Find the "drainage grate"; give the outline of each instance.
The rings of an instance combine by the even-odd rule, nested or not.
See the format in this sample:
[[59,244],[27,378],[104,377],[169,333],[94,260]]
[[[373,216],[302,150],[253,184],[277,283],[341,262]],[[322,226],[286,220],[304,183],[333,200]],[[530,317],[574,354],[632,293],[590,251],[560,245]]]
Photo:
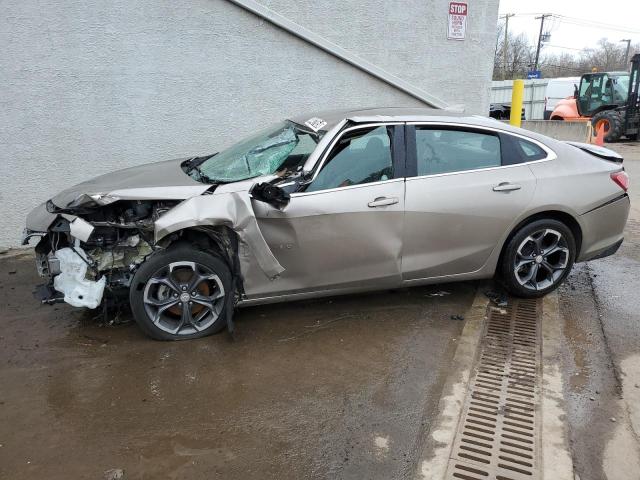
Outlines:
[[534,300],[516,299],[505,309],[490,308],[475,365],[475,370],[470,385],[447,471],[447,479],[480,480],[504,480],[539,479],[539,441],[540,417],[538,410],[539,383],[541,372],[541,331],[540,326],[541,302]]

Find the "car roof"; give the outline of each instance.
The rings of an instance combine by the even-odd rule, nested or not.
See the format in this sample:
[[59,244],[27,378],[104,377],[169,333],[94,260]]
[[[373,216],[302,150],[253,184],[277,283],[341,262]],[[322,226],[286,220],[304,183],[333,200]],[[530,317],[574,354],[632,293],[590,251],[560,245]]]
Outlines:
[[528,130],[521,129],[489,117],[476,115],[467,115],[452,110],[414,107],[387,107],[383,108],[368,108],[348,110],[335,110],[321,111],[290,117],[289,120],[302,126],[307,122],[313,119],[318,119],[327,123],[317,130],[322,131],[328,131],[345,120],[355,123],[400,122],[439,122],[483,127],[515,133],[547,143],[553,139]]
[[[342,128],[347,120],[354,123],[403,122],[433,122],[447,124],[459,124],[463,126],[472,126],[482,127],[496,131],[508,132],[538,141],[550,148],[554,148],[559,142],[546,136],[505,123],[489,117],[476,115],[466,115],[452,110],[408,107],[387,107],[385,108],[368,108],[349,110],[339,110],[321,111],[290,117],[289,120],[304,127],[306,122],[310,122],[313,126],[307,124],[306,127],[318,131],[327,132],[338,126]],[[311,171],[316,165],[322,152],[332,138],[323,137],[318,145],[323,147],[313,152],[306,161],[304,167],[304,171]]]
[[357,123],[401,121],[418,121],[434,119],[442,120],[442,117],[465,118],[462,114],[452,110],[414,107],[374,107],[370,108],[329,110],[314,112],[290,117],[289,120],[299,125],[303,125],[312,119],[318,119],[326,123],[318,130],[328,131],[342,121],[347,120]]

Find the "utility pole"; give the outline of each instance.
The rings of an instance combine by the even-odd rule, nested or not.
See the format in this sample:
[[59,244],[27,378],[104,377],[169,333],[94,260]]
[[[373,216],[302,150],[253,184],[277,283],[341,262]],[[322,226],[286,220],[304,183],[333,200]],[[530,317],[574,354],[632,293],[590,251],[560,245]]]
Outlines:
[[631,39],[623,39],[619,41],[622,42],[626,42],[627,44],[624,61],[624,69],[627,70],[628,70],[629,67],[628,62],[628,55],[629,57]]
[[545,18],[548,17],[553,16],[550,14],[544,14],[538,17],[535,17],[535,19],[539,19],[541,20],[539,36],[537,46],[536,54],[535,59],[534,70],[538,70],[539,57],[543,35],[543,31],[544,23]]
[[508,28],[509,18],[515,16],[515,14],[505,14],[503,18],[505,19],[504,41],[503,44],[503,80],[505,80],[507,75],[508,41]]

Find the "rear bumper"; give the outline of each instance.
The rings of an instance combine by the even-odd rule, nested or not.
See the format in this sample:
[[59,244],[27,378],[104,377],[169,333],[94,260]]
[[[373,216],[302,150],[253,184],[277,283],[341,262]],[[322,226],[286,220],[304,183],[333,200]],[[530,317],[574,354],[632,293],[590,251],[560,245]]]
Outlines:
[[594,260],[607,257],[612,255],[616,253],[622,244],[624,239],[620,239],[613,244],[609,246],[604,248],[600,251],[592,253],[588,258],[584,258],[579,261],[585,261]]
[[580,216],[580,221],[583,235],[581,249],[577,261],[581,262],[610,255],[616,252],[623,241],[624,230],[630,209],[630,201],[628,195],[624,194],[623,196],[608,202]]

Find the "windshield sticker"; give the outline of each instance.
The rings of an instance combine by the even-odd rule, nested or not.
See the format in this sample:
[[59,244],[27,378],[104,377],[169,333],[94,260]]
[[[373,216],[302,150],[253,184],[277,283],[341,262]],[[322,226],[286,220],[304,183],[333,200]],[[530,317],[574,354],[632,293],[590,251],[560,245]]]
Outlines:
[[325,126],[327,125],[327,122],[319,118],[315,117],[310,119],[305,122],[305,125],[312,129],[315,132],[317,132]]

